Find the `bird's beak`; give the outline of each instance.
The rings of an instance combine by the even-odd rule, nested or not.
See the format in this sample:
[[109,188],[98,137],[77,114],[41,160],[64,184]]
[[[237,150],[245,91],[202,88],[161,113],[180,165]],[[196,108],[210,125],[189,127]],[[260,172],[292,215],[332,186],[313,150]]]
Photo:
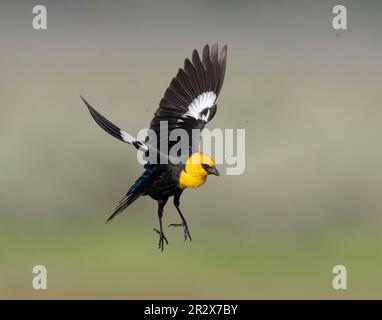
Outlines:
[[206,170],[209,176],[211,174],[218,176],[220,175],[220,174],[216,167],[215,166],[213,167],[207,168],[207,170]]

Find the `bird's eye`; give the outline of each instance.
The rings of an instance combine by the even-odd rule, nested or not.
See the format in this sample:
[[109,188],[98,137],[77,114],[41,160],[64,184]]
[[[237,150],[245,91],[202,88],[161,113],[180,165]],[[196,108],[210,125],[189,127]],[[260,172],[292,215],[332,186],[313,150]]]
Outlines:
[[205,170],[207,170],[211,167],[207,164],[203,163],[202,166]]

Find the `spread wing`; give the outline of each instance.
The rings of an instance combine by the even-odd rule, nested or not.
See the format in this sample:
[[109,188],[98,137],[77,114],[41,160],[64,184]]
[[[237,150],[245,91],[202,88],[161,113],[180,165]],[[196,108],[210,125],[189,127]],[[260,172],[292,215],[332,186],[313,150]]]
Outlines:
[[[159,104],[159,108],[157,109],[151,122],[150,127],[156,134],[156,147],[159,148],[164,142],[168,144],[168,149],[178,141],[169,141],[169,136],[174,129],[185,129],[191,138],[192,129],[198,129],[200,133],[206,123],[212,120],[216,113],[217,109],[216,101],[218,97],[223,84],[226,67],[227,51],[227,46],[225,46],[219,51],[218,45],[214,44],[211,48],[206,44],[203,50],[202,59],[196,49],[192,52],[192,60],[186,59],[183,67],[172,80],[163,97]],[[168,127],[168,134],[164,134],[160,135],[160,122],[166,122]],[[190,149],[194,145],[199,145],[199,141],[189,141]],[[150,138],[148,142],[150,145]]]

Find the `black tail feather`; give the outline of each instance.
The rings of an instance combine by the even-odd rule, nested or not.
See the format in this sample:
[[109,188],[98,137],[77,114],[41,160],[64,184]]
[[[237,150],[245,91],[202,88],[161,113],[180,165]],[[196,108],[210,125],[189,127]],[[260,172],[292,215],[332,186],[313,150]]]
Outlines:
[[143,194],[139,193],[135,193],[134,191],[129,191],[126,196],[122,199],[117,207],[113,213],[108,219],[107,222],[108,222],[124,210],[137,199]]
[[112,215],[108,218],[107,222],[108,222],[124,210],[131,204],[141,196],[146,194],[145,191],[147,187],[151,185],[160,172],[160,166],[152,165],[154,166],[148,166],[144,173],[138,178],[128,191],[126,195],[119,203]]

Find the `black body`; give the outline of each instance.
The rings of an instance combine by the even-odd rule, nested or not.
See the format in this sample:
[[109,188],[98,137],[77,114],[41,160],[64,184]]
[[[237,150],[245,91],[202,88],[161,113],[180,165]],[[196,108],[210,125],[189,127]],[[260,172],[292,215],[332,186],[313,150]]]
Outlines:
[[[159,152],[161,142],[166,138],[169,149],[175,142],[169,141],[169,135],[160,135],[160,121],[166,121],[168,125],[168,134],[173,130],[179,128],[183,129],[190,133],[194,129],[201,131],[208,122],[215,116],[217,109],[216,100],[222,87],[226,68],[227,49],[226,45],[219,51],[217,43],[210,48],[207,44],[203,49],[202,60],[195,49],[192,53],[192,61],[186,58],[183,69],[179,69],[177,75],[172,80],[159,104],[150,125],[150,129],[157,133],[158,139],[153,147],[147,139],[144,143],[139,141],[112,123],[99,113],[82,97],[92,116],[99,126],[117,139],[133,145],[138,149],[148,152],[154,150],[160,156],[170,157]],[[174,204],[182,221],[182,224],[174,224],[169,226],[180,226],[184,228],[185,239],[191,240],[186,221],[179,208],[180,198],[183,190],[179,188],[179,176],[185,167],[184,163],[170,164],[146,164],[144,173],[133,184],[108,220],[110,220],[120,213],[141,196],[148,195],[158,202],[158,211],[160,230],[154,229],[160,236],[159,245],[161,250],[167,240],[163,233],[162,222],[163,209],[169,197],[174,196]],[[198,143],[190,141],[189,148],[191,154],[197,151]]]

